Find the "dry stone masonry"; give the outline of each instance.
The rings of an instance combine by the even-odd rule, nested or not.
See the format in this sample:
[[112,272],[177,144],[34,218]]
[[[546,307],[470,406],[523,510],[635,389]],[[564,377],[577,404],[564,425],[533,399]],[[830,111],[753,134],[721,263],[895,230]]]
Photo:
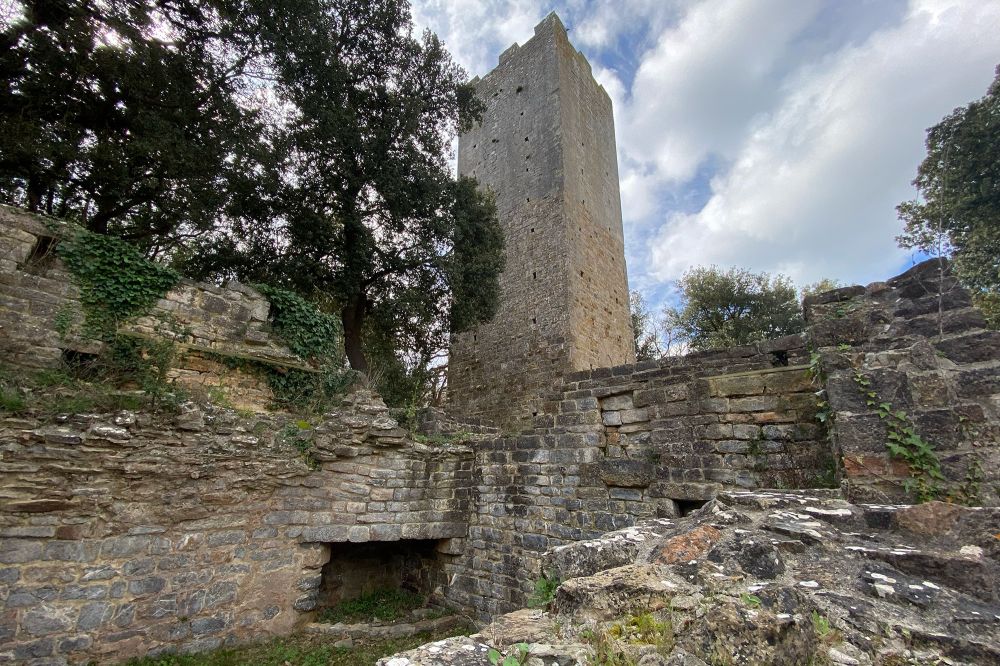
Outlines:
[[368,544],[392,542],[398,551],[419,551],[425,584],[437,586],[448,580],[467,532],[472,466],[472,450],[461,445],[428,446],[408,439],[377,398],[361,392],[315,427],[280,416],[241,417],[231,410],[189,407],[172,419],[129,413],[71,416],[52,424],[8,417],[0,426],[3,512],[0,516],[0,660],[24,663],[108,662],[167,649],[189,652],[291,631],[309,620],[321,596],[337,599],[370,583],[366,576],[385,562],[387,549],[371,549]]
[[[268,323],[270,304],[258,291],[233,281],[225,287],[184,280],[157,302],[149,314],[124,323],[120,333],[142,338],[172,340],[177,346],[178,358],[168,377],[186,387],[217,391],[236,407],[265,407],[272,397],[267,383],[254,375],[221,362],[222,358],[241,359],[265,364],[308,371],[313,370],[270,333]],[[0,355],[5,365],[29,368],[52,368],[60,366],[67,354],[97,354],[101,348],[101,342],[78,335],[84,318],[77,287],[53,248],[65,232],[59,222],[0,205]]]

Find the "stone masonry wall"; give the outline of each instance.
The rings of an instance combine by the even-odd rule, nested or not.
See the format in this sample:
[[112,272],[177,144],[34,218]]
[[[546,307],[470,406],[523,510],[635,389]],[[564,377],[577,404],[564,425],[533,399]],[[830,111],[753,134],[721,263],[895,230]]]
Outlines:
[[507,265],[500,279],[501,303],[494,320],[452,337],[449,364],[449,400],[452,411],[464,418],[478,417],[499,425],[524,425],[541,409],[538,398],[571,371],[634,361],[611,103],[605,91],[594,80],[585,58],[571,45],[560,21],[553,13],[536,27],[534,37],[522,46],[514,45],[501,55],[498,67],[477,83],[477,92],[487,106],[481,123],[459,138],[458,173],[475,177],[496,195],[498,214],[505,233]]
[[[264,407],[271,398],[267,384],[253,374],[227,367],[213,357],[219,355],[308,370],[307,366],[270,333],[268,324],[269,302],[256,290],[232,281],[224,287],[182,279],[147,315],[123,324],[121,333],[148,338],[170,339],[177,343],[176,364],[168,378],[186,386],[218,389],[237,407]],[[5,365],[26,368],[58,368],[66,351],[97,353],[102,343],[75,334],[82,328],[83,313],[79,303],[79,290],[53,250],[59,231],[59,222],[0,205],[0,355]],[[60,333],[60,319],[70,325]]]
[[522,606],[540,572],[541,557],[546,549],[631,525],[644,518],[675,516],[713,497],[721,488],[808,487],[833,482],[833,465],[826,436],[816,420],[818,389],[809,372],[805,336],[793,336],[775,341],[654,362],[585,371],[569,376],[561,391],[548,395],[544,413],[535,418],[532,430],[481,442],[476,446],[475,491],[464,569],[448,589],[453,600],[474,608],[482,618]]
[[[874,403],[891,403],[893,411],[903,412],[923,439],[931,443],[941,463],[949,499],[977,501],[992,506],[1000,502],[1000,331],[987,331],[982,313],[972,307],[969,295],[945,269],[943,280],[937,260],[929,260],[890,280],[863,287],[848,287],[809,298],[805,305],[813,346],[819,351],[829,405],[832,433],[845,487],[853,501],[887,502],[908,500],[902,486],[911,472],[904,462],[887,455],[887,424],[868,403],[868,390],[875,393]],[[867,389],[858,385],[859,376],[871,384]]]
[[142,414],[80,415],[53,424],[6,417],[0,427],[0,660],[22,663],[113,663],[128,657],[167,650],[194,651],[288,633],[309,618],[319,592],[322,567],[330,557],[330,544],[436,539],[444,573],[449,575],[467,530],[472,459],[470,448],[455,445],[431,447],[408,440],[377,399],[359,393],[353,402],[309,429],[279,416],[239,417],[230,410],[202,411],[192,406],[174,418]]
[[[951,276],[938,281],[937,263],[932,260],[886,282],[837,290],[806,300],[807,332],[753,345],[573,374],[544,401],[544,411],[525,432],[478,443],[476,456],[474,501],[464,568],[451,585],[450,594],[484,618],[522,606],[534,580],[542,575],[541,556],[546,549],[631,525],[641,518],[677,516],[727,488],[804,488],[840,484],[852,501],[914,501],[903,491],[909,468],[888,455],[886,425],[868,407],[854,377],[856,370],[868,377],[881,398],[908,412],[919,434],[934,445],[949,487],[975,487],[980,504],[999,505],[1000,469],[1000,332],[983,330],[983,318]],[[829,433],[818,417],[825,415]]]

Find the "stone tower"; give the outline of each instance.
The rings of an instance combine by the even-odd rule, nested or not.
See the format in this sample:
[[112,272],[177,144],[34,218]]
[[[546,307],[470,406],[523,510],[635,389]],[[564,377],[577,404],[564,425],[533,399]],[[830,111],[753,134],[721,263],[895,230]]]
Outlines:
[[498,67],[476,83],[478,94],[487,106],[481,123],[459,138],[458,171],[494,191],[506,241],[506,268],[501,277],[501,305],[493,320],[452,338],[449,365],[449,397],[454,413],[503,425],[522,423],[540,410],[542,395],[567,372],[634,362],[634,347],[630,319],[612,105],[609,95],[593,78],[588,60],[571,45],[561,21],[553,12],[534,28],[534,35],[524,46],[513,45],[500,55]]

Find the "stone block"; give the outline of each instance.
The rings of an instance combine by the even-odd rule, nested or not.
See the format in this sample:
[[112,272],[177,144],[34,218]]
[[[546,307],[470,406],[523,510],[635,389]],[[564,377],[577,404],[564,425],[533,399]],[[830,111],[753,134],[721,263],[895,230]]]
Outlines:
[[21,621],[21,629],[26,633],[32,636],[44,636],[63,633],[72,630],[77,621],[76,616],[76,608],[44,604],[24,611]]
[[618,426],[622,425],[622,411],[602,411],[601,415],[603,424],[606,426]]
[[34,560],[41,559],[43,548],[43,542],[12,538],[0,539],[0,563],[7,564],[13,564],[29,562]]
[[214,634],[223,631],[227,626],[227,621],[225,617],[221,616],[204,618],[198,618],[191,621],[191,630],[192,634],[197,635]]
[[698,434],[700,438],[713,440],[732,439],[734,436],[734,425],[725,423],[713,423],[699,429]]
[[631,424],[649,421],[649,415],[647,409],[643,408],[641,409],[630,409],[619,412],[622,424]]
[[720,376],[708,378],[710,395],[721,397],[734,397],[756,395],[764,393],[764,378],[759,374],[740,374],[742,375]]
[[796,367],[780,372],[772,372],[764,375],[764,383],[765,391],[770,394],[779,393],[808,392],[819,390],[807,369]]
[[639,488],[649,486],[654,478],[655,469],[652,463],[638,460],[624,459],[605,459],[598,464],[598,475],[602,483],[608,486],[631,488]]
[[165,589],[167,582],[164,578],[157,576],[153,576],[146,578],[128,582],[128,589],[131,594],[137,596],[152,594],[157,594]]
[[600,401],[601,409],[605,411],[627,410],[634,408],[633,397],[631,393],[616,395],[601,399]]
[[758,412],[775,411],[779,410],[781,404],[779,400],[776,396],[751,396],[747,397],[729,399],[730,410],[738,412]]

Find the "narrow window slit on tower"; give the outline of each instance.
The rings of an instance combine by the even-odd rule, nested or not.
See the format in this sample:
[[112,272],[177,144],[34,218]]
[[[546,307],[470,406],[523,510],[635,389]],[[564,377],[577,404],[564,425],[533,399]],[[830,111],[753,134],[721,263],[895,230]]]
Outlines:
[[523,90],[523,86],[518,86],[516,89],[516,93],[518,94],[522,92]]
[[537,279],[537,272],[535,271],[533,271],[533,279]]
[[533,324],[536,324],[537,322],[535,317],[531,317],[533,318],[531,320]]
[[529,137],[525,137],[524,140],[526,142],[530,141],[529,140]]

